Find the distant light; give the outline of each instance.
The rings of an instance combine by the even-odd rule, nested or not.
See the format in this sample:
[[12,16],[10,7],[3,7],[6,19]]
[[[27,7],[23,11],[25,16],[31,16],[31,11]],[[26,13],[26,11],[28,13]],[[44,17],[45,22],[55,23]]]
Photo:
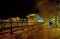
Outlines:
[[42,20],[38,20],[38,22],[45,22]]
[[56,20],[54,19],[50,20],[52,21]]

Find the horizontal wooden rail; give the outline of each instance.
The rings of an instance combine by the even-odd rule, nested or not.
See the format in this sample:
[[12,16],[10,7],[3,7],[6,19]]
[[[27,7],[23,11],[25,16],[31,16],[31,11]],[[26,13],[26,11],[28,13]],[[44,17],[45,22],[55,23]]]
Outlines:
[[[12,33],[13,34],[13,32],[18,31],[19,29],[18,28],[20,28],[20,30],[22,30],[23,31],[24,30],[24,27],[27,27],[28,26],[28,27],[33,27],[33,25],[36,25],[37,23],[36,22],[33,22],[34,24],[33,25],[28,25],[28,22],[27,25],[23,25],[23,23],[25,23],[25,22],[2,22],[2,23],[0,23],[0,34]],[[13,23],[16,23],[17,24],[16,26],[15,25],[13,26]],[[21,26],[18,26],[18,23],[20,24],[21,23]],[[16,30],[13,30],[14,28],[17,28]],[[5,23],[10,23],[10,25]],[[32,23],[32,22],[29,22],[29,23]],[[4,31],[7,31],[7,32],[4,32]],[[3,24],[5,24],[4,26]],[[8,32],[9,30],[10,32]],[[8,31],[7,30],[8,30]],[[3,32],[4,32],[4,33]]]

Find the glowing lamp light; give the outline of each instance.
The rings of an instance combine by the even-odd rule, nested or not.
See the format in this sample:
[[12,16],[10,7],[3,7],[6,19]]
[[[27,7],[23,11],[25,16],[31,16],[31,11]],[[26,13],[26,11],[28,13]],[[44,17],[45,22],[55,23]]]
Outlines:
[[56,20],[54,19],[50,20],[52,21]]

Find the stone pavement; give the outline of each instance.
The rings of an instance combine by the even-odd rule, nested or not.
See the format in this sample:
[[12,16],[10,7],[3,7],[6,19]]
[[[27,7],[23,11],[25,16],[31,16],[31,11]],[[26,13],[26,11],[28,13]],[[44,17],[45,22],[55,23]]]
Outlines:
[[34,33],[32,35],[31,33],[31,37],[30,35],[27,39],[60,39],[60,28],[50,28],[46,29],[47,28],[43,29],[40,29]]

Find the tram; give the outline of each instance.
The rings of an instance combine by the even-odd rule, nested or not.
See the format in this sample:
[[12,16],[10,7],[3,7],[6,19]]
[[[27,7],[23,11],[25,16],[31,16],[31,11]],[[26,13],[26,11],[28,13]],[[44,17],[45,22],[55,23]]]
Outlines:
[[37,14],[30,14],[27,16],[28,20],[28,25],[34,25],[34,24],[39,22],[43,22],[43,19]]

